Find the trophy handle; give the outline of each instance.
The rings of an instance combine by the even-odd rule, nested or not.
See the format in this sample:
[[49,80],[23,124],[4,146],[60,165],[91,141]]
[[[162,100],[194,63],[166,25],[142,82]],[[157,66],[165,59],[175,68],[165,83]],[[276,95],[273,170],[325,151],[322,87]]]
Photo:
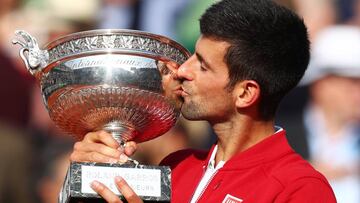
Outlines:
[[25,64],[28,71],[33,75],[40,71],[45,67],[47,66],[49,58],[49,54],[48,54],[47,50],[41,50],[38,45],[37,40],[25,31],[21,30],[18,30],[14,32],[16,36],[22,39],[15,39],[11,42],[14,44],[18,44],[22,46],[20,50],[20,55]]

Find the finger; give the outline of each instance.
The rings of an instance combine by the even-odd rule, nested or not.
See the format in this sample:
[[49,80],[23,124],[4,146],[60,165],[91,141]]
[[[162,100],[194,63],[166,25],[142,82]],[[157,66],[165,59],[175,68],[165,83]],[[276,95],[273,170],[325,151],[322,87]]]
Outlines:
[[73,162],[89,162],[108,163],[116,163],[120,160],[110,157],[109,157],[97,152],[84,152],[74,151],[70,156],[70,160]]
[[141,203],[143,202],[140,198],[131,188],[126,182],[124,179],[118,176],[116,177],[115,178],[115,182],[118,189],[127,201],[133,203]]
[[127,142],[124,149],[124,153],[128,156],[132,156],[137,149],[137,145],[134,141],[130,141],[128,142]]
[[97,138],[98,136],[97,134],[101,132],[99,131],[95,131],[97,132],[90,132],[85,135],[82,141],[87,142],[95,142],[99,139]]
[[128,161],[129,157],[127,155],[123,154],[121,154],[119,159],[119,163],[126,163]]
[[121,153],[123,153],[124,152],[117,150],[119,149],[114,149],[103,144],[97,143],[96,143],[77,142],[76,142],[74,146],[74,151],[83,152],[97,152],[106,156],[111,157],[117,159],[119,159]]
[[111,203],[123,203],[118,196],[109,189],[103,184],[97,181],[93,181],[90,186],[96,192],[108,202]]
[[93,143],[102,143],[110,147],[115,149],[119,147],[120,146],[118,142],[115,140],[111,134],[107,132],[102,130],[103,131],[91,132],[87,134],[86,134],[83,140],[84,142]]

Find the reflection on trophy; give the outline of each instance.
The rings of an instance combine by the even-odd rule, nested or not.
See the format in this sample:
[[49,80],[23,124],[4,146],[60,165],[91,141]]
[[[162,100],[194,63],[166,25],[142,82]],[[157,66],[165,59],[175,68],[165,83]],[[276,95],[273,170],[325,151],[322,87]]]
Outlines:
[[[86,133],[103,129],[111,133],[116,140],[121,144],[131,140],[140,143],[157,137],[168,131],[175,123],[179,114],[181,102],[177,96],[167,90],[167,85],[171,84],[172,69],[176,69],[181,64],[190,56],[189,52],[179,44],[172,40],[162,36],[131,30],[96,30],[71,34],[49,43],[44,49],[40,49],[35,38],[23,31],[17,31],[16,35],[20,38],[12,43],[21,45],[20,55],[30,73],[35,76],[40,85],[44,103],[52,119],[59,128],[81,140]],[[149,166],[141,165],[134,161],[126,164],[76,163],[71,163],[58,202],[73,202],[89,200],[100,197],[90,188],[90,181],[99,180],[120,195],[113,183],[114,176],[121,175],[139,196],[145,200],[170,201],[171,189],[169,166]]]

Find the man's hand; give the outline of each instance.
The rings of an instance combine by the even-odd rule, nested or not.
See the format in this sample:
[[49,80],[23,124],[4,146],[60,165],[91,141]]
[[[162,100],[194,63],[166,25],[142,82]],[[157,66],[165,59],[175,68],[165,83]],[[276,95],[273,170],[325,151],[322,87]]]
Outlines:
[[[127,201],[129,203],[141,203],[143,202],[130,187],[123,178],[119,177],[116,177],[115,180],[116,185],[121,194],[122,194]],[[121,201],[119,197],[109,189],[103,184],[97,181],[95,181],[91,183],[91,188],[106,200],[107,202],[112,203],[121,203],[124,201]]]
[[128,156],[130,156],[135,152],[137,147],[136,143],[131,141],[126,143],[125,147],[120,146],[118,142],[108,133],[104,131],[98,131],[96,132],[91,132],[86,135],[83,140],[75,143],[73,151],[70,157],[70,161],[83,162],[88,162],[111,163],[117,163],[119,162],[124,163],[128,160]]

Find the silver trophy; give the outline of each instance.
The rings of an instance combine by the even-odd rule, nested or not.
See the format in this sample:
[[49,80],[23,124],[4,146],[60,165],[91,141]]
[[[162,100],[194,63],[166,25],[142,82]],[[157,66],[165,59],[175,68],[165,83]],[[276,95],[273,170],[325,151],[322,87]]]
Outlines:
[[[157,137],[168,131],[175,123],[179,115],[179,110],[181,102],[172,89],[171,67],[176,68],[190,56],[189,52],[179,44],[169,38],[144,32],[131,30],[96,30],[76,33],[65,36],[52,42],[40,49],[35,38],[24,31],[16,31],[17,39],[12,42],[21,45],[20,55],[30,73],[35,76],[41,87],[43,100],[51,118],[57,126],[80,140],[86,133],[103,129],[111,133],[117,141],[121,144],[131,140],[140,143]],[[171,192],[170,183],[170,168],[165,166],[146,166],[135,163],[117,164],[85,163],[71,163],[58,202],[75,202],[79,200],[83,201],[100,197],[89,187],[91,181],[98,180],[120,195],[113,183],[113,178],[120,174],[144,200],[169,201]]]

